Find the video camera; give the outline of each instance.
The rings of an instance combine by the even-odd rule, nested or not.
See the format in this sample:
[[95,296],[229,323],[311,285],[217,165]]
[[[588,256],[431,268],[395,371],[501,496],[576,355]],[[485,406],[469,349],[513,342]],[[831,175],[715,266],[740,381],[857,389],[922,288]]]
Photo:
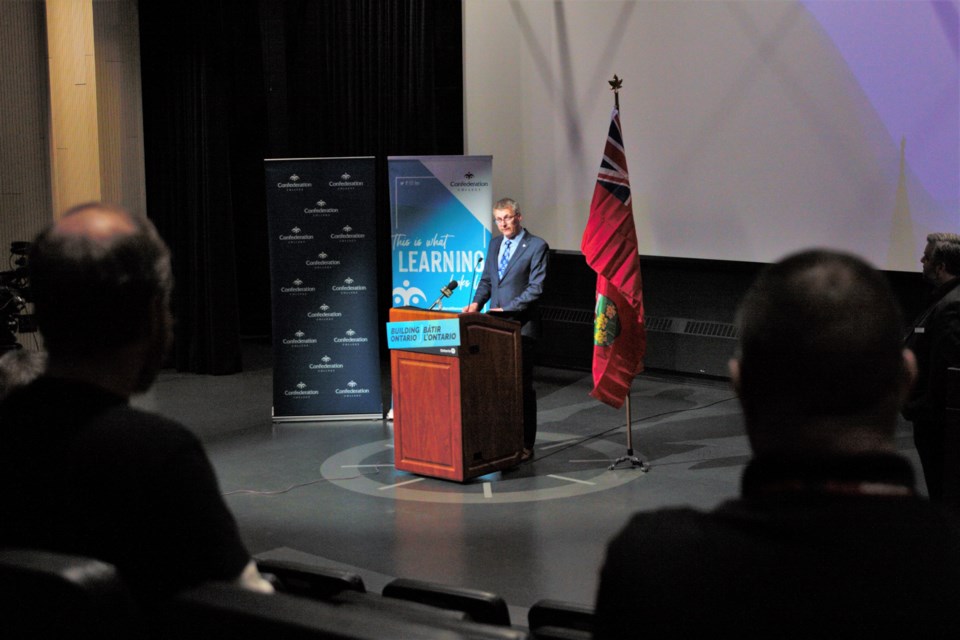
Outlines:
[[12,270],[0,271],[0,353],[21,348],[17,338],[17,333],[36,332],[37,328],[33,314],[27,313],[27,303],[31,301],[28,260],[27,256],[32,244],[24,241],[13,241],[10,248]]

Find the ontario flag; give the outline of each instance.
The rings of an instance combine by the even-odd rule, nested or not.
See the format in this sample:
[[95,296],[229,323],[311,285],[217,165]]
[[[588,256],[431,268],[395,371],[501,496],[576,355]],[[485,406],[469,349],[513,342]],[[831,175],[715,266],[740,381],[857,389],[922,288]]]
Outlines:
[[618,110],[614,109],[587,224],[582,240],[581,249],[589,265],[597,274],[597,281],[592,372],[594,387],[591,396],[615,408],[620,408],[630,391],[633,378],[642,371],[646,344],[642,283],[628,172]]

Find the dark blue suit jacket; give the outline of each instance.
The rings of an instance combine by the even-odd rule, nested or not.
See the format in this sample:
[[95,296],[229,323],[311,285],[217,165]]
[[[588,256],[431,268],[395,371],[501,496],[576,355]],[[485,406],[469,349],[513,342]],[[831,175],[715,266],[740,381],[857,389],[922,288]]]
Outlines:
[[498,275],[498,255],[504,236],[495,237],[489,246],[484,269],[473,300],[482,307],[488,300],[491,308],[502,307],[506,316],[522,322],[521,335],[537,339],[540,332],[539,299],[542,293],[549,259],[549,247],[543,239],[534,235],[527,229],[519,245],[515,247],[502,280]]

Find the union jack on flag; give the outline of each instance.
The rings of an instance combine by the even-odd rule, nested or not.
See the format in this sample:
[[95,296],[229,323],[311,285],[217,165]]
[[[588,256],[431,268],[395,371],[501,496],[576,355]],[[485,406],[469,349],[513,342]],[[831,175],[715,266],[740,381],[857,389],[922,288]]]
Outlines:
[[615,109],[613,116],[598,176],[598,186],[602,185],[611,195],[619,200],[623,205],[632,209],[631,194],[625,153],[623,145],[619,114]]

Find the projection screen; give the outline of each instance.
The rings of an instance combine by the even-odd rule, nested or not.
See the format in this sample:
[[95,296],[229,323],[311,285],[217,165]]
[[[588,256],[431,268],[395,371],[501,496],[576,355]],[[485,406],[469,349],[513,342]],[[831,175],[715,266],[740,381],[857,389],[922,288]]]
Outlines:
[[790,251],[815,245],[854,251],[883,269],[917,271],[927,232],[960,230],[960,2],[913,0],[667,0],[653,1],[575,0],[464,0],[464,81],[466,153],[493,156],[494,196],[520,199],[528,226],[557,249],[578,251],[615,99],[607,82],[615,73],[624,80],[620,108],[641,255],[770,263]]

